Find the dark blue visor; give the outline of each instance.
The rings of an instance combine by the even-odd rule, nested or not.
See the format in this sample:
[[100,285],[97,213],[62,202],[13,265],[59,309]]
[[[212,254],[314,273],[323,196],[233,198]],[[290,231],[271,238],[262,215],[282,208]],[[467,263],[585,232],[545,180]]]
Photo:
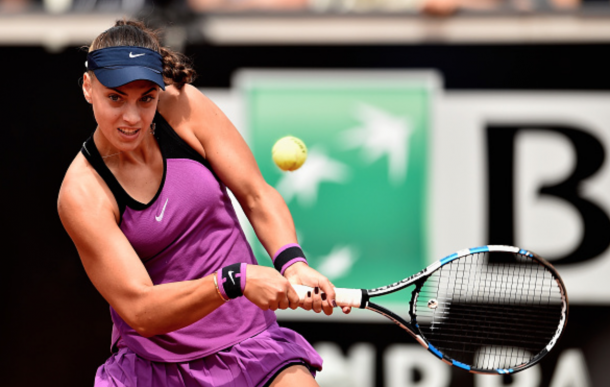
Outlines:
[[116,88],[137,80],[148,80],[158,85],[165,91],[165,85],[162,73],[163,71],[161,55],[156,51],[141,47],[125,46],[98,49],[87,54],[87,60],[86,65],[87,69],[93,71],[97,79],[105,86],[109,88]]

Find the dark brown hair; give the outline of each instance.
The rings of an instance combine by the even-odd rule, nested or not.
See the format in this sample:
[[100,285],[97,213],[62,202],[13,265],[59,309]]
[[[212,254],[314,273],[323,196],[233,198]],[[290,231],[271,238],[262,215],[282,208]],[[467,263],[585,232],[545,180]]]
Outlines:
[[143,22],[128,20],[117,20],[114,26],[100,34],[92,43],[89,47],[89,52],[103,48],[121,46],[134,46],[147,48],[158,52],[163,57],[163,74],[166,85],[172,84],[180,89],[187,83],[191,83],[195,79],[196,74],[187,57],[183,54],[162,46],[160,42],[160,33],[147,27]]

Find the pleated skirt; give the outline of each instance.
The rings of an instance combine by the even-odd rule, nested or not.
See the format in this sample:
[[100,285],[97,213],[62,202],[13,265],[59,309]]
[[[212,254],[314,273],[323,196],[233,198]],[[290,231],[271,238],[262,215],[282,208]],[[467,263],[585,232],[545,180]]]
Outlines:
[[289,329],[280,327],[275,323],[266,330],[233,346],[206,357],[186,362],[170,363],[149,361],[139,356],[126,347],[122,347],[97,369],[94,387],[262,387],[272,380],[281,370],[292,364],[301,364],[307,367],[313,375],[322,368],[322,359],[312,346],[299,334]]

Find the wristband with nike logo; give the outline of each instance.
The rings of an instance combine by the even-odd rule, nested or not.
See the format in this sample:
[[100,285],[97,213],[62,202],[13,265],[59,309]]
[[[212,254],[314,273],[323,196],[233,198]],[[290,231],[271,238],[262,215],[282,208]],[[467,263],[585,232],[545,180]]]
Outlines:
[[223,268],[217,272],[219,288],[222,295],[227,299],[233,299],[243,295],[246,281],[246,271],[247,263],[236,263],[231,265],[230,265]]
[[295,243],[291,243],[283,246],[276,252],[273,258],[273,263],[275,268],[283,275],[286,269],[295,263],[299,262],[303,262],[307,264],[307,260],[303,251],[299,245]]

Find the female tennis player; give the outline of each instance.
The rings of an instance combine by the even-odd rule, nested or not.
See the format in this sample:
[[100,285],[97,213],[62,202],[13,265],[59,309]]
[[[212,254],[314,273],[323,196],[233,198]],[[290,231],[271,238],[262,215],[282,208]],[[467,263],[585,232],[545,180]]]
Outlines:
[[[277,325],[274,309],[300,308],[332,314],[335,294],[330,280],[308,266],[297,240],[292,218],[281,196],[265,182],[249,149],[233,125],[213,103],[190,84],[195,74],[182,55],[160,46],[158,35],[139,22],[120,21],[95,39],[89,49],[83,81],[84,98],[92,105],[97,127],[69,167],[59,192],[58,209],[63,225],[74,242],[89,278],[109,304],[113,324],[111,357],[96,371],[95,386],[317,386],[313,375],[322,368],[322,359],[301,335]],[[234,193],[260,240],[274,261],[275,268],[258,266],[227,194],[228,188]],[[315,289],[302,302],[289,284],[309,285]]]

